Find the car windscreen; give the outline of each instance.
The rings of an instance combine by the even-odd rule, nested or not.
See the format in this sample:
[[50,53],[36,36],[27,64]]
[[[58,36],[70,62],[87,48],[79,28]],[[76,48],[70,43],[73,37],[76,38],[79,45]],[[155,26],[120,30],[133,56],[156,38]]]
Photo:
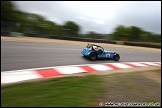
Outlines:
[[87,48],[89,48],[93,45],[89,44],[88,43]]

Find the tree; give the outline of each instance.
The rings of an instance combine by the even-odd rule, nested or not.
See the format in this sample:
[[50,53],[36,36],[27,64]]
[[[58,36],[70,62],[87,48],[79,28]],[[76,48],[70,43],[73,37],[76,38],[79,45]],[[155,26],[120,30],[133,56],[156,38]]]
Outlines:
[[95,38],[97,35],[97,33],[93,31],[89,31],[87,34],[88,37],[91,38]]
[[114,34],[106,34],[106,39],[113,40]]
[[104,34],[100,34],[93,31],[89,31],[86,35],[86,37],[90,38],[101,39],[105,38],[107,36]]
[[116,27],[114,33],[113,31],[113,35],[112,39],[117,40],[121,39],[125,39],[125,41],[128,37],[128,31],[126,27],[122,25],[120,25]]
[[143,31],[141,28],[134,26],[130,26],[132,27],[128,27],[128,36],[129,34],[128,40],[133,41],[140,41],[141,33],[142,35]]
[[51,34],[56,35],[56,27],[57,27],[55,23],[51,21],[44,21],[43,23],[45,30],[45,31],[47,34]]
[[26,13],[26,19],[27,17],[28,21],[31,21],[29,22],[37,26],[42,26],[42,23],[46,21],[46,20],[43,16],[33,13]]
[[16,7],[14,3],[10,1],[1,1],[1,20],[4,21],[17,21],[17,16],[16,18],[17,14],[17,10]]
[[63,34],[63,35],[74,36],[78,36],[80,28],[77,24],[71,21],[69,21],[65,22],[65,24],[60,28],[63,30],[61,30]]
[[159,34],[154,34],[152,40],[153,38],[153,42],[156,42],[161,43],[161,35]]
[[147,42],[149,41],[148,35],[151,33],[144,31],[143,32],[142,34],[141,32],[140,41]]

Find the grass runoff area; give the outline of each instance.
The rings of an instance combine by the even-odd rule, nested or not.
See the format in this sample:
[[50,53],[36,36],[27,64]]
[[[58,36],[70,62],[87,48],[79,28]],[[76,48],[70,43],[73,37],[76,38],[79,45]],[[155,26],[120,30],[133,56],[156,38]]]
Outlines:
[[[32,107],[30,106],[37,107],[61,107],[59,106],[71,107],[75,106],[76,107],[85,107],[85,106],[89,107],[91,106],[98,107],[101,102],[105,103],[106,102],[157,102],[161,102],[161,68],[156,70],[145,71],[143,72],[117,73],[105,75],[95,75],[84,73],[88,75],[84,76],[72,76],[57,78],[52,78],[45,80],[30,82],[25,82],[14,84],[1,86],[1,106],[4,107]],[[154,79],[160,78],[160,82],[159,83],[156,81],[145,76],[149,76],[153,77],[157,77]],[[145,73],[151,73],[146,75],[145,74]]]

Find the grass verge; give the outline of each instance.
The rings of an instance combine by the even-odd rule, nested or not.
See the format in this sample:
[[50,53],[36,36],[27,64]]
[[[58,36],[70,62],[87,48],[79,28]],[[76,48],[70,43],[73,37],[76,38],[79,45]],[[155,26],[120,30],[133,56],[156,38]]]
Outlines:
[[99,75],[77,76],[73,76],[58,78],[51,79],[43,81],[33,82],[28,82],[2,86],[1,89],[1,106],[4,107],[29,107],[33,106],[42,107],[56,107],[62,106],[71,107],[76,106],[74,107],[91,106],[99,106],[99,103],[104,102],[161,102],[161,85],[152,79],[145,77],[145,73],[151,72],[151,76],[153,74],[158,74],[160,79],[161,77],[161,69],[157,70],[153,70],[141,72],[122,73],[118,73],[106,75]]
[[88,102],[96,98],[101,91],[102,93],[103,88],[100,83],[102,82],[102,79],[96,76],[92,75],[89,76],[81,77],[72,76],[60,78],[56,78],[44,81],[36,82],[29,82],[17,84],[9,85],[7,85],[1,88],[1,106],[6,107],[6,106],[23,107],[29,107],[33,106],[42,107],[48,107],[53,106],[57,107],[62,106],[78,106],[76,107],[83,106],[89,106]]

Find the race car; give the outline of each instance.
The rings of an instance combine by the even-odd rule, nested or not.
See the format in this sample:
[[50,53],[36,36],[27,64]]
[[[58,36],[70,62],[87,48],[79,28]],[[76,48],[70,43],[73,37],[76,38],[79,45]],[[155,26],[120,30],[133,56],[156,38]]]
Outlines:
[[89,44],[84,48],[83,49],[81,52],[84,56],[85,57],[86,57],[93,61],[99,58],[110,58],[116,61],[119,61],[120,57],[120,55],[113,51],[105,50],[104,49],[104,48],[98,45],[93,44]]

